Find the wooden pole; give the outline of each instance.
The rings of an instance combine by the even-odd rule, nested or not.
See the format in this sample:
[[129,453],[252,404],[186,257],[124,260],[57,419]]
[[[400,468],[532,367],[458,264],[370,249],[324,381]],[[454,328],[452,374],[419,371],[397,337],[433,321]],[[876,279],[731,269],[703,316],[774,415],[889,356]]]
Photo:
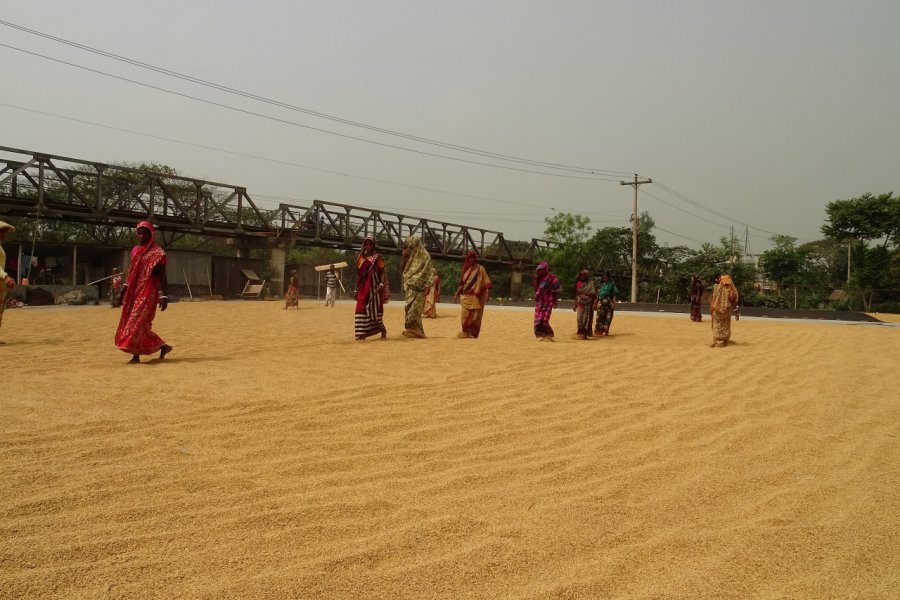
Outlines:
[[183,274],[185,281],[189,294],[191,301],[193,301],[193,298],[190,286],[186,275],[186,271],[187,270],[183,269]]

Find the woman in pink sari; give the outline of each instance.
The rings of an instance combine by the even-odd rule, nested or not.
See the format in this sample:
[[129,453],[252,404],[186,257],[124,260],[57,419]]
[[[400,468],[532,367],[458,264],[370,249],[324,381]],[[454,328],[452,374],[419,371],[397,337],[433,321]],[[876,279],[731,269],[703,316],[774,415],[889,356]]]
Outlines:
[[165,253],[154,241],[155,229],[151,223],[144,221],[137,224],[136,233],[140,243],[131,250],[131,262],[126,283],[122,293],[122,312],[115,336],[116,347],[132,355],[131,363],[140,363],[140,355],[148,355],[160,352],[159,358],[163,359],[173,349],[152,330],[152,323],[156,313],[157,304],[162,312],[168,307],[168,298],[166,294],[167,282],[165,267],[167,261]]
[[534,319],[534,334],[539,341],[547,340],[554,341],[554,332],[550,324],[550,320],[553,309],[557,306],[558,298],[561,286],[559,279],[551,272],[547,261],[542,261],[537,267],[533,280],[535,306]]

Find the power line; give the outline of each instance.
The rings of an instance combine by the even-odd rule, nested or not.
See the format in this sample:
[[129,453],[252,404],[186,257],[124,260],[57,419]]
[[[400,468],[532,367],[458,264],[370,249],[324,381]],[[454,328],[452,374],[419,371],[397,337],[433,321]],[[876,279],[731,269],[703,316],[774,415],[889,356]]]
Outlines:
[[615,178],[603,177],[589,177],[547,172],[489,163],[434,153],[386,143],[341,133],[272,116],[210,100],[139,81],[52,57],[6,44],[0,42],[0,46],[29,55],[136,85],[214,106],[280,123],[378,146],[463,163],[483,166],[505,170],[561,178],[594,181],[619,181]]
[[198,84],[207,87],[328,120],[410,140],[477,155],[537,166],[587,174],[605,173],[611,175],[625,175],[631,172],[591,168],[541,161],[454,144],[379,127],[316,111],[234,88],[154,65],[56,36],[6,21],[0,19],[0,24],[27,33],[148,70]]
[[358,175],[310,166],[288,161],[246,153],[239,152],[147,133],[57,114],[37,110],[0,102],[0,106],[79,123],[183,145],[261,161],[284,165],[351,178],[412,189],[498,203],[535,208],[553,208],[540,205],[499,199],[483,196],[459,193],[450,191]]

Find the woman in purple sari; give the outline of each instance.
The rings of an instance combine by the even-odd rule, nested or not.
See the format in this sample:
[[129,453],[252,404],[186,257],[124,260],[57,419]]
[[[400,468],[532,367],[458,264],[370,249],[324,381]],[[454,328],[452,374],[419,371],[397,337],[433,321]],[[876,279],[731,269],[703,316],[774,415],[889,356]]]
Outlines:
[[554,342],[554,332],[549,323],[553,308],[557,305],[560,283],[558,278],[550,272],[548,263],[544,261],[538,265],[533,280],[534,297],[535,301],[534,326],[534,333],[540,342],[545,339]]

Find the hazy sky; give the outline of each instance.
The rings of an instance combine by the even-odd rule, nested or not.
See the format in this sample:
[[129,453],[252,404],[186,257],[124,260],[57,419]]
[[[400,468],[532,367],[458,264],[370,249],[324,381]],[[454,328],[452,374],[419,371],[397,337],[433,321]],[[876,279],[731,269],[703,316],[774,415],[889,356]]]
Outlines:
[[[434,154],[581,179],[500,169],[379,146],[202,103],[0,47],[0,145],[102,161],[158,161],[189,175],[245,186],[259,205],[269,207],[284,199],[321,199],[440,219],[504,232],[510,240],[542,236],[543,218],[558,210],[589,215],[594,227],[628,226],[633,191],[617,182],[632,172],[655,181],[640,188],[639,207],[657,220],[659,241],[696,247],[728,235],[731,225],[742,242],[749,223],[751,251],[766,250],[769,231],[818,240],[828,201],[900,189],[900,4],[897,0],[843,1],[484,1],[329,2],[283,1],[25,2],[0,0],[0,19],[81,44],[328,115],[443,142],[538,161],[595,169],[598,175],[586,175],[487,158],[383,134],[221,92],[105,58],[1,25],[0,43],[293,123]],[[9,105],[300,165],[267,162],[27,112]]]

